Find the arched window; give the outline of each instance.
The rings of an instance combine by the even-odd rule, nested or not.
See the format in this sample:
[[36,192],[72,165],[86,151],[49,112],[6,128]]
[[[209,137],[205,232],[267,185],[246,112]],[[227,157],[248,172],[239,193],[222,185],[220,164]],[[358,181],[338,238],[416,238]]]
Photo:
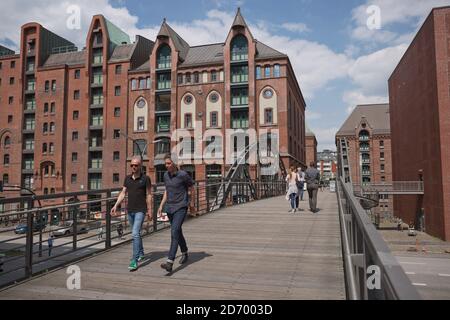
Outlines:
[[261,70],[261,66],[257,66],[256,69],[256,79],[261,79],[262,77]]
[[55,132],[55,124],[56,123],[52,122],[50,124],[50,132],[53,132],[51,133]]
[[11,144],[11,138],[8,136],[6,136],[4,141],[4,145],[5,147],[9,147]]
[[169,46],[168,45],[164,45],[160,47],[157,56],[157,68],[160,69],[167,69],[171,68],[171,50]]
[[48,131],[48,123],[44,123],[43,126],[43,133],[47,133]]
[[368,131],[366,130],[361,130],[359,134],[359,140],[362,141],[369,141],[370,137],[370,135]]
[[231,45],[231,61],[239,61],[248,60],[248,42],[246,37],[242,35],[238,35],[232,40]]
[[43,153],[47,153],[48,149],[47,147],[47,143],[43,143],[42,151]]
[[53,154],[55,149],[54,148],[54,143],[50,143],[49,146],[49,150],[50,154]]

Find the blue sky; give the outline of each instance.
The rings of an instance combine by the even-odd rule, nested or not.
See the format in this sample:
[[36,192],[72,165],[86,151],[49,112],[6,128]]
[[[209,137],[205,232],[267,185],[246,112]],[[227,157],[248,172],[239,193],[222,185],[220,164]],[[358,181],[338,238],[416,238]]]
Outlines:
[[[238,5],[255,38],[289,55],[307,103],[307,124],[316,134],[320,150],[327,148],[334,149],[334,135],[356,104],[388,102],[387,80],[432,7],[450,5],[450,0],[301,0],[173,0],[157,1],[127,0],[73,0],[69,1],[49,0],[16,0],[0,12],[0,43],[16,49],[18,48],[20,26],[26,22],[35,21],[81,46],[82,48],[92,15],[101,13],[132,36],[139,34],[154,40],[162,20],[165,16],[170,25],[191,45],[219,42],[224,42]],[[68,9],[72,5],[79,6],[81,17],[80,29],[67,29]],[[366,23],[373,15],[365,10],[374,5],[380,10],[380,29],[370,30]]]

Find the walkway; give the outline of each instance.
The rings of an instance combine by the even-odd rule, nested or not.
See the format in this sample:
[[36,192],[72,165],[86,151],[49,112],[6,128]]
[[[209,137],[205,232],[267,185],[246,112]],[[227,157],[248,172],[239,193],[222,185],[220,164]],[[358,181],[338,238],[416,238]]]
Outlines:
[[[288,213],[288,203],[283,197],[263,200],[229,208],[188,221],[183,228],[190,247],[190,262],[183,266],[175,264],[173,273],[169,276],[159,266],[165,259],[170,239],[170,232],[165,230],[144,239],[144,247],[148,254],[147,259],[138,271],[132,273],[127,270],[131,249],[131,243],[77,263],[81,270],[81,290],[67,290],[66,283],[68,276],[64,268],[0,292],[0,299],[216,299],[345,299],[345,291],[337,201],[335,193],[319,192],[320,213],[314,215],[307,210],[294,214]],[[307,201],[302,201],[300,206],[307,208]]]

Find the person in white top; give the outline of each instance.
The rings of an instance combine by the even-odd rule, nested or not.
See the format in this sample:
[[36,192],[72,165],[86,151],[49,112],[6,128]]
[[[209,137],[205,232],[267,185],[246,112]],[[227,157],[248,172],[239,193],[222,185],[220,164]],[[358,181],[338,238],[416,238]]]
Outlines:
[[298,190],[298,192],[296,200],[296,206],[298,210],[299,208],[299,202],[302,201],[303,201],[304,190],[305,178],[305,174],[302,168],[300,166],[297,170],[298,178],[297,186]]
[[286,199],[290,201],[291,208],[288,212],[296,213],[296,199],[298,191],[297,184],[298,180],[298,176],[295,167],[290,167],[290,172],[286,178],[286,182],[288,183],[288,190],[286,195]]

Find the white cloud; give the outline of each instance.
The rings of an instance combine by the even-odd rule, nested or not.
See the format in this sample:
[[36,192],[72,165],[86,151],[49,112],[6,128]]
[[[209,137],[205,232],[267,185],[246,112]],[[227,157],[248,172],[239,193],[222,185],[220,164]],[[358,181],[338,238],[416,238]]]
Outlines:
[[289,31],[299,33],[303,33],[311,31],[306,24],[302,23],[285,23],[281,25],[281,27]]
[[381,96],[373,95],[367,95],[363,94],[361,90],[354,90],[352,91],[348,91],[344,93],[343,100],[347,105],[346,111],[348,115],[352,112],[357,105],[366,104],[371,104],[388,103],[388,99],[387,95],[379,95]]
[[[399,37],[404,36],[388,29],[397,24],[407,24],[415,26],[417,31],[420,26],[428,15],[433,7],[445,6],[449,5],[449,0],[410,0],[406,1],[390,0],[367,0],[366,4],[356,7],[352,12],[352,19],[354,23],[354,27],[352,31],[352,35],[354,39],[364,41],[384,43],[399,43]],[[367,26],[367,21],[370,15],[366,11],[368,7],[373,5],[379,6],[381,15],[381,29],[370,31]]]
[[317,120],[322,118],[322,114],[318,112],[314,112],[307,109],[306,112],[306,121],[308,122],[312,120]]
[[322,128],[312,127],[311,129],[314,133],[318,142],[318,151],[326,149],[334,150],[336,149],[335,140],[335,136],[339,128],[335,127],[329,128]]

